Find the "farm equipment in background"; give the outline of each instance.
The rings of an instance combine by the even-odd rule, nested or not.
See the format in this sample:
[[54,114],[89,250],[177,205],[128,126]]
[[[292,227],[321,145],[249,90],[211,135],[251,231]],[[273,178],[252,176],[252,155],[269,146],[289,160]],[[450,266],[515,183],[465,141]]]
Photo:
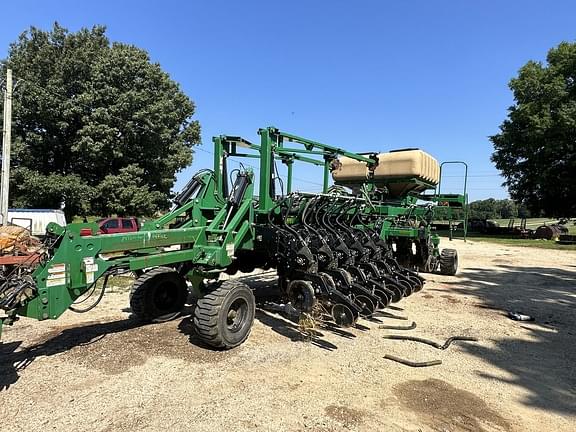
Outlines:
[[0,284],[3,284],[8,276],[18,273],[29,272],[40,262],[42,256],[45,252],[42,239],[45,235],[48,224],[54,222],[65,225],[66,221],[64,213],[60,210],[54,209],[17,209],[8,209],[8,224],[0,227]]
[[468,233],[477,233],[492,236],[500,236],[514,238],[532,238],[535,230],[527,228],[527,218],[521,218],[518,226],[514,217],[508,220],[507,226],[502,226],[494,220],[478,218],[470,218],[468,221]]
[[566,235],[569,231],[567,227],[562,224],[555,223],[553,224],[544,224],[540,226],[535,230],[533,234],[533,238],[538,239],[544,239],[548,240],[557,239],[562,235]]
[[[173,210],[158,219],[146,222],[138,232],[101,235],[97,224],[81,223],[63,226],[53,223],[48,226],[41,259],[36,268],[7,275],[0,284],[0,307],[5,313],[0,324],[12,324],[20,315],[41,320],[57,318],[68,309],[78,310],[75,301],[95,291],[97,281],[103,280],[101,291],[91,308],[101,300],[110,275],[133,271],[137,276],[130,294],[130,305],[134,316],[145,322],[159,322],[177,317],[187,301],[190,286],[197,300],[193,320],[197,334],[205,343],[218,348],[233,348],[248,338],[255,312],[255,299],[249,287],[237,279],[222,280],[221,273],[250,272],[257,268],[276,268],[282,297],[300,313],[332,320],[340,326],[353,326],[356,320],[422,289],[424,280],[417,271],[440,271],[454,275],[458,264],[456,250],[438,250],[439,238],[431,232],[430,223],[438,206],[447,209],[462,207],[466,201],[465,195],[423,194],[437,185],[440,172],[437,162],[423,152],[412,150],[378,154],[357,154],[267,127],[258,131],[260,143],[254,144],[240,137],[223,135],[214,137],[214,169],[199,171],[175,198]],[[292,172],[295,161],[323,167],[323,194],[292,191]],[[257,159],[259,173],[257,180],[251,166],[228,171],[228,160],[231,156]],[[286,164],[288,174],[285,183],[278,174],[277,163]],[[328,187],[331,172],[336,185]],[[253,193],[257,181],[259,194]]]
[[40,239],[31,235],[29,230],[17,225],[8,225],[4,226],[0,226],[0,284],[9,275],[13,273],[15,269],[22,271],[28,271],[25,269],[35,266],[40,260],[43,251]]
[[565,226],[566,222],[550,220],[542,224],[538,221],[535,226],[533,221],[530,226],[535,227],[530,229],[526,218],[521,218],[518,226],[514,218],[509,218],[507,226],[501,226],[495,221],[487,219],[472,218],[468,220],[468,233],[477,233],[486,236],[522,239],[551,240],[558,240],[562,237],[565,241],[570,230]]

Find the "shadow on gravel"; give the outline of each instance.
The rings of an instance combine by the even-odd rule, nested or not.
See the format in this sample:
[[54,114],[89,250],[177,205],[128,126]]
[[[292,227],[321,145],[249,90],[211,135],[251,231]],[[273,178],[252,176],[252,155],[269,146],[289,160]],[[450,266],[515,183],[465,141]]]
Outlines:
[[[39,357],[47,357],[67,352],[77,347],[86,346],[86,350],[75,354],[86,362],[99,362],[104,354],[111,352],[132,353],[132,364],[123,357],[118,355],[118,361],[112,362],[107,373],[117,373],[126,370],[133,365],[144,362],[147,356],[161,355],[195,361],[217,361],[222,353],[203,343],[196,334],[192,320],[193,306],[188,306],[177,320],[177,324],[169,323],[146,325],[132,318],[103,323],[98,321],[51,330],[46,332],[41,340],[30,346],[22,347],[23,341],[0,343],[0,392],[7,389],[19,380],[19,372],[23,370]],[[323,332],[328,332],[345,339],[351,339],[357,337],[352,332],[329,323],[322,323],[307,334],[301,332],[297,324],[276,314],[258,308],[255,318],[276,332],[293,341],[306,341],[317,347],[330,351],[337,350],[337,346],[323,339]],[[279,299],[275,273],[267,272],[255,275],[247,275],[239,278],[254,290],[258,302],[273,301]],[[174,330],[188,337],[186,338],[173,338]],[[358,325],[357,330],[366,331],[368,327]],[[199,349],[193,350],[187,349],[190,344]],[[146,344],[142,345],[141,340],[147,340]]]
[[[45,333],[41,340],[30,346],[24,346],[22,341],[9,342],[0,344],[0,391],[6,390],[19,379],[19,373],[28,367],[32,362],[41,357],[48,357],[63,353],[67,354],[66,361],[72,361],[86,367],[96,368],[107,374],[122,373],[131,367],[144,363],[148,357],[161,356],[195,362],[218,361],[223,353],[202,342],[196,334],[191,319],[192,307],[186,307],[182,314],[174,320],[162,323],[145,324],[131,317],[111,322],[93,322],[52,330]],[[186,337],[178,339],[178,331]],[[75,350],[79,347],[84,347],[80,350]],[[101,361],[106,356],[106,361]]]
[[31,364],[38,357],[48,357],[68,351],[74,347],[90,345],[97,342],[107,335],[126,331],[141,326],[136,320],[130,319],[104,323],[92,323],[87,325],[48,332],[44,341],[20,350],[17,349],[22,345],[22,341],[4,343],[0,343],[0,391],[6,390],[19,379],[18,372],[23,370]]
[[[464,270],[453,282],[442,282],[456,292],[476,297],[484,303],[478,307],[506,316],[508,311],[520,312],[534,317],[534,322],[520,322],[505,318],[501,325],[520,326],[529,331],[529,341],[500,335],[494,335],[495,349],[479,345],[469,345],[464,348],[473,355],[480,357],[510,374],[509,378],[495,377],[482,373],[485,377],[502,381],[525,389],[530,394],[522,401],[525,405],[563,414],[576,414],[576,378],[574,366],[576,361],[576,271],[548,268],[498,265],[492,268],[472,268]],[[477,319],[485,319],[486,315],[482,314]]]
[[[346,329],[339,327],[330,321],[319,323],[317,328],[310,330],[310,334],[304,334],[299,328],[297,323],[287,317],[280,317],[277,313],[269,311],[264,307],[259,307],[256,314],[256,319],[277,333],[284,336],[294,342],[306,341],[320,348],[331,351],[337,349],[336,345],[321,338],[324,336],[323,331],[328,332],[346,339],[352,339],[357,336]],[[277,280],[277,276],[275,271],[267,271],[260,274],[243,276],[238,279],[249,285],[253,289],[258,304],[262,305],[266,302],[281,302],[281,293],[278,287]],[[357,323],[355,329],[361,331],[368,331],[370,328]]]
[[259,309],[256,313],[256,318],[263,324],[271,328],[271,330],[289,339],[293,342],[308,342],[313,345],[325,350],[330,351],[336,350],[337,346],[323,339],[324,334],[316,330],[312,330],[312,334],[308,336],[301,332],[296,324],[277,317],[275,315],[264,310]]

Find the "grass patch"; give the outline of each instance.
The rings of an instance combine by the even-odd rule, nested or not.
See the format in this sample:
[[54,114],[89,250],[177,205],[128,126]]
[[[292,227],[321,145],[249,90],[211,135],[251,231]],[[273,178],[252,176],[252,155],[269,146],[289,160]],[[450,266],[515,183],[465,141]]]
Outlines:
[[572,251],[576,251],[576,244],[572,245],[564,245],[556,243],[554,240],[524,239],[508,238],[484,236],[479,234],[474,233],[473,235],[470,235],[466,238],[471,241],[486,242],[500,244],[510,246],[528,247],[535,248],[559,250]]
[[[487,242],[511,246],[538,248],[544,249],[563,250],[576,251],[576,245],[565,245],[556,243],[554,240],[528,239],[523,239],[512,237],[498,236],[476,233],[468,233],[467,239],[471,241]],[[545,224],[549,225],[558,222],[558,219],[542,218],[529,218],[526,222],[526,228],[534,230],[540,226]],[[576,226],[573,218],[565,226],[571,235],[576,235]],[[508,226],[508,219],[490,219],[496,222],[501,226]],[[461,229],[454,232],[454,238],[462,238],[463,233]],[[442,237],[448,237],[447,231],[436,231]],[[518,227],[520,224],[520,218],[516,218],[514,226]]]
[[[526,228],[531,229],[535,229],[540,226],[545,224],[550,225],[558,222],[558,219],[542,218],[527,218],[526,221]],[[509,219],[489,219],[499,224],[499,226],[505,227],[508,226]],[[514,226],[520,226],[521,218],[514,218]]]

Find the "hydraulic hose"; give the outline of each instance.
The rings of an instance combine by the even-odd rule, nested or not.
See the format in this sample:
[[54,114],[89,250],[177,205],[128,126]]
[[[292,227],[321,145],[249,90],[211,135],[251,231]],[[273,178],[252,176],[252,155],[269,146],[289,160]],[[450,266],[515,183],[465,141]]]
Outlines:
[[387,354],[383,357],[386,359],[392,360],[411,367],[426,367],[438,365],[442,364],[442,360],[435,360],[423,362],[416,362],[405,359],[391,355]]
[[411,330],[416,328],[416,322],[412,322],[412,324],[407,326],[403,326],[383,325],[379,325],[378,328],[380,329],[399,330]]
[[448,338],[446,342],[442,345],[436,342],[426,339],[412,336],[398,335],[386,335],[382,337],[386,339],[399,340],[406,340],[418,342],[426,344],[432,346],[437,349],[444,350],[450,346],[452,342],[457,341],[471,341],[476,342],[479,340],[474,337],[460,336],[456,336]]

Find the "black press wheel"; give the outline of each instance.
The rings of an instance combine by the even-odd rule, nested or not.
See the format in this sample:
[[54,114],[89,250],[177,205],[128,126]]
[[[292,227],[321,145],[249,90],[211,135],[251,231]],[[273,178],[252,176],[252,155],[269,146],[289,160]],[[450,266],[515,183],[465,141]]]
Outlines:
[[413,275],[411,275],[407,276],[407,278],[410,282],[413,288],[413,292],[417,292],[421,291],[424,285],[424,280],[418,277]]
[[455,275],[457,271],[458,267],[458,255],[456,249],[443,249],[440,256],[440,273],[444,275]]
[[386,288],[392,292],[392,296],[391,301],[392,303],[396,303],[400,301],[403,297],[404,295],[404,289],[396,282],[389,282],[386,284]]
[[198,335],[205,343],[216,348],[229,349],[239,345],[246,340],[251,330],[255,314],[255,302],[253,293],[247,285],[236,280],[228,280],[222,282],[218,282],[209,287],[208,293],[199,299],[194,314],[194,324]]
[[336,324],[342,327],[350,327],[356,322],[356,318],[353,311],[347,305],[338,303],[333,305],[332,309],[331,314]]
[[377,289],[374,291],[374,295],[378,296],[379,301],[378,308],[383,309],[385,308],[391,303],[393,294],[390,291],[382,289]]
[[139,319],[145,322],[162,322],[170,320],[178,316],[185,304],[188,296],[188,290],[185,279],[177,273],[174,269],[166,267],[157,267],[141,274],[134,282],[130,295],[130,304],[133,314]]
[[303,280],[293,280],[288,285],[288,297],[293,306],[297,311],[302,312],[311,313],[316,303],[316,300],[313,287],[311,282]]
[[360,316],[365,317],[371,317],[374,313],[376,309],[376,305],[368,296],[362,295],[357,295],[354,299],[354,303],[361,308]]

